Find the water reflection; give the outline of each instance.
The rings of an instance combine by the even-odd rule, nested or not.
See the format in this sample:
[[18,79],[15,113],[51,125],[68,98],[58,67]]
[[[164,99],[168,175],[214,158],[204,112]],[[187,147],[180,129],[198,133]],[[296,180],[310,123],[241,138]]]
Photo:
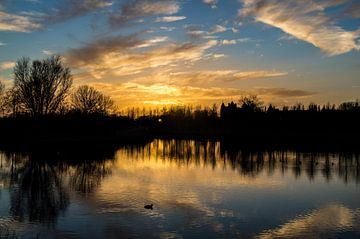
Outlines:
[[340,204],[331,204],[312,211],[305,215],[302,215],[284,224],[278,228],[273,230],[269,230],[262,233],[257,237],[262,239],[271,238],[329,238],[329,232],[350,231],[356,231],[360,236],[360,209],[352,210]]
[[283,174],[292,171],[294,177],[298,178],[305,174],[309,180],[313,180],[320,173],[325,177],[328,182],[332,180],[334,174],[342,178],[344,183],[353,182],[360,183],[360,178],[359,161],[360,154],[356,153],[337,153],[315,152],[307,153],[285,150],[265,150],[261,151],[255,150],[249,150],[242,148],[235,148],[219,142],[207,141],[179,140],[155,140],[155,141],[143,147],[129,147],[119,150],[119,154],[126,154],[128,158],[136,160],[150,160],[175,163],[180,166],[193,165],[200,167],[222,168],[225,170],[233,170],[237,172],[241,175],[256,177],[256,175],[266,172],[270,175],[277,169],[281,169]]
[[26,217],[28,221],[51,222],[56,219],[58,215],[66,209],[69,203],[69,197],[62,183],[62,169],[59,167],[50,160],[36,158],[34,159],[31,155],[28,160],[26,160],[21,165],[17,165],[14,174],[16,175],[14,180],[12,180],[11,195],[11,212],[14,218],[19,221],[24,221]]
[[[359,204],[353,197],[358,195],[358,190],[354,190],[360,181],[359,170],[359,153],[337,153],[301,152],[285,150],[253,150],[233,147],[220,142],[184,140],[156,140],[145,145],[125,145],[118,148],[111,147],[40,151],[23,153],[17,152],[0,152],[0,234],[0,238],[12,238],[24,235],[40,235],[47,238],[48,233],[58,236],[68,235],[85,238],[90,236],[99,237],[121,235],[129,237],[182,237],[191,236],[193,232],[202,237],[235,237],[240,236],[251,237],[255,235],[261,238],[315,236],[329,233],[331,227],[335,231],[351,231],[359,233]],[[154,203],[155,210],[143,210],[144,203]],[[82,222],[93,227],[81,226]],[[309,189],[309,195],[303,191]],[[323,190],[323,195],[318,193]],[[40,228],[34,229],[34,225]],[[28,234],[32,230],[36,232]]]

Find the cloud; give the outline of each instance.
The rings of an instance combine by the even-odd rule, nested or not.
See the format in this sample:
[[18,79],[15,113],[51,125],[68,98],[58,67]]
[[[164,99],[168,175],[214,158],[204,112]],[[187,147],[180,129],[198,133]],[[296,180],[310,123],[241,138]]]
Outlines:
[[221,33],[227,31],[227,28],[223,26],[219,25],[215,25],[212,30],[211,33],[212,34]]
[[187,18],[184,16],[166,16],[164,17],[158,17],[156,20],[156,22],[173,22],[183,20]]
[[50,56],[54,55],[54,52],[53,52],[49,50],[42,50],[42,53],[45,55]]
[[8,44],[1,42],[0,41],[0,46],[6,46]]
[[301,90],[297,90],[281,88],[258,88],[257,90],[256,88],[256,93],[260,95],[269,95],[281,97],[287,97],[285,98],[294,97],[305,97],[310,96],[315,94],[317,93]]
[[360,18],[360,2],[356,1],[354,1],[352,2],[346,6],[342,13],[343,13],[347,16],[353,18]]
[[189,37],[193,38],[197,38],[204,37],[208,34],[207,33],[206,31],[197,30],[193,30],[191,31],[187,31],[186,33]]
[[2,11],[1,12],[1,7],[0,10],[0,31],[4,31],[23,32],[29,32],[38,29],[42,28],[41,24],[36,22],[32,17],[13,14]]
[[[274,98],[279,97],[287,99],[295,98],[297,97],[289,94],[285,95],[279,95],[279,89],[274,89],[272,94],[270,88],[266,94],[258,90],[246,90],[229,87],[208,86],[200,85],[196,86],[192,85],[180,85],[173,81],[167,82],[138,82],[131,81],[123,83],[108,83],[90,82],[88,83],[113,98],[120,107],[125,107],[131,104],[132,106],[155,105],[177,104],[179,105],[196,104],[211,105],[214,103],[220,103],[223,101],[227,101],[238,100],[242,95],[253,94],[259,95],[265,102],[274,102]],[[281,90],[286,91],[286,88]]]
[[277,229],[265,231],[256,237],[261,239],[272,238],[300,238],[304,237],[309,238],[313,238],[332,237],[331,235],[335,236],[337,231],[341,230],[343,232],[349,231],[353,231],[360,232],[359,217],[360,216],[359,209],[355,210],[352,210],[342,205],[338,204],[330,204],[322,208],[315,210],[304,216],[297,218],[286,223]]
[[203,0],[203,4],[204,3],[211,6],[211,8],[216,8],[217,6],[218,0]]
[[[217,41],[211,40],[197,44],[187,42],[183,43],[165,42],[166,37],[156,37],[148,39],[139,39],[139,34],[125,36],[118,36],[105,38],[91,42],[80,48],[71,49],[65,53],[65,59],[68,64],[76,68],[81,69],[97,79],[103,78],[106,76],[123,76],[141,73],[145,70],[166,66],[168,70],[174,65],[176,65],[188,62],[189,63],[197,61],[203,58],[207,50],[217,45]],[[139,48],[149,47],[152,46],[151,48],[144,51],[138,51]]]
[[216,71],[208,71],[186,72],[181,72],[171,73],[169,79],[163,77],[166,81],[170,81],[169,80],[175,84],[188,85],[201,85],[213,83],[220,83],[238,81],[249,80],[253,79],[268,78],[285,76],[289,73],[278,71],[249,71],[227,70],[218,70]]
[[141,19],[142,17],[146,17],[160,15],[164,14],[171,15],[176,13],[180,10],[180,6],[178,5],[176,1],[168,0],[129,0],[126,4],[122,5],[120,13],[115,13],[111,14],[109,18],[109,22],[112,27],[123,27],[131,21],[135,21]]
[[221,44],[224,45],[234,45],[238,43],[245,43],[253,41],[254,40],[252,40],[249,38],[241,38],[237,39],[230,39],[232,40],[225,39],[221,41]]
[[54,23],[64,21],[85,15],[89,13],[97,11],[97,10],[109,7],[113,5],[113,2],[109,0],[65,0],[60,2],[62,3],[57,7],[52,14],[47,15],[43,17],[43,21],[46,23]]
[[185,25],[186,34],[191,38],[197,39],[200,38],[208,39],[213,38],[217,38],[217,36],[212,36],[215,34],[224,32],[228,30],[226,27],[220,25],[216,25],[209,31],[202,30],[203,26],[201,25]]
[[4,62],[0,63],[0,71],[2,71],[6,70],[11,69],[15,66],[15,62]]
[[324,0],[316,1],[310,0],[298,1],[282,0],[284,1],[276,0],[272,1],[268,0],[243,0],[243,8],[239,10],[239,16],[244,17],[253,16],[255,20],[280,29],[286,33],[293,36],[298,39],[305,41],[321,49],[327,55],[332,56],[346,53],[351,51],[360,49],[360,44],[356,41],[360,36],[359,31],[348,31],[335,24],[332,18],[328,17],[325,11],[327,8],[336,6],[345,2],[344,0]]
[[125,106],[130,103],[135,106],[147,104],[169,104],[173,103],[182,105],[185,104],[199,104],[204,103],[211,104],[217,101],[239,98],[240,96],[244,94],[244,91],[235,88],[205,87],[183,86],[162,83],[148,84],[150,85],[131,82],[124,83],[117,84],[103,83],[96,83],[90,84],[108,95],[111,95],[114,100],[121,106]]
[[165,31],[169,31],[170,32],[176,30],[176,27],[161,26],[159,29]]
[[31,3],[36,4],[40,3],[40,0],[26,0],[26,1]]

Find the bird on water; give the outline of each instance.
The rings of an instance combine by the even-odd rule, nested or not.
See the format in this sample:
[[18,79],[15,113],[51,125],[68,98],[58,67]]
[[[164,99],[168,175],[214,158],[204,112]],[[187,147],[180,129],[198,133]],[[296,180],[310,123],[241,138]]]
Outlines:
[[149,204],[151,205],[145,205],[144,207],[145,209],[149,209],[153,210],[153,204]]

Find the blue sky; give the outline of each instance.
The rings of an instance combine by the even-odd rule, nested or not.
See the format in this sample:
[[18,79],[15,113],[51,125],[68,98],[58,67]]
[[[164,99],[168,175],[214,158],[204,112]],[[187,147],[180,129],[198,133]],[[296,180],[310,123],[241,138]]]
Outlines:
[[71,69],[74,77],[74,86],[85,84],[91,85],[112,96],[120,107],[131,106],[149,106],[171,104],[211,104],[237,100],[243,94],[258,94],[265,102],[280,105],[300,102],[335,103],[360,98],[360,2],[355,0],[198,0],[49,0],[0,0],[0,79],[10,88],[12,83],[11,69],[18,58],[26,56],[36,60],[54,54],[59,54]]

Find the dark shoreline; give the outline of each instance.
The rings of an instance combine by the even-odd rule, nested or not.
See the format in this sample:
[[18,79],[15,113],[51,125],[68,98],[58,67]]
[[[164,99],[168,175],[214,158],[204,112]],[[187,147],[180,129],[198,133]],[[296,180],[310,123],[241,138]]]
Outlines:
[[[94,149],[99,148],[116,148],[123,145],[143,145],[156,139],[173,140],[219,141],[228,148],[255,150],[289,150],[315,152],[360,152],[360,145],[359,134],[352,132],[340,132],[325,134],[322,132],[299,132],[279,133],[259,132],[249,130],[240,134],[224,134],[220,133],[216,134],[192,133],[176,133],[160,132],[149,128],[133,126],[129,128],[113,130],[113,134],[108,131],[101,133],[78,134],[75,132],[63,131],[60,135],[49,131],[45,132],[38,132],[31,130],[24,131],[9,135],[3,134],[0,140],[0,149],[29,150],[45,150],[69,148],[79,148],[83,149],[88,148]],[[57,129],[53,131],[59,132]]]

